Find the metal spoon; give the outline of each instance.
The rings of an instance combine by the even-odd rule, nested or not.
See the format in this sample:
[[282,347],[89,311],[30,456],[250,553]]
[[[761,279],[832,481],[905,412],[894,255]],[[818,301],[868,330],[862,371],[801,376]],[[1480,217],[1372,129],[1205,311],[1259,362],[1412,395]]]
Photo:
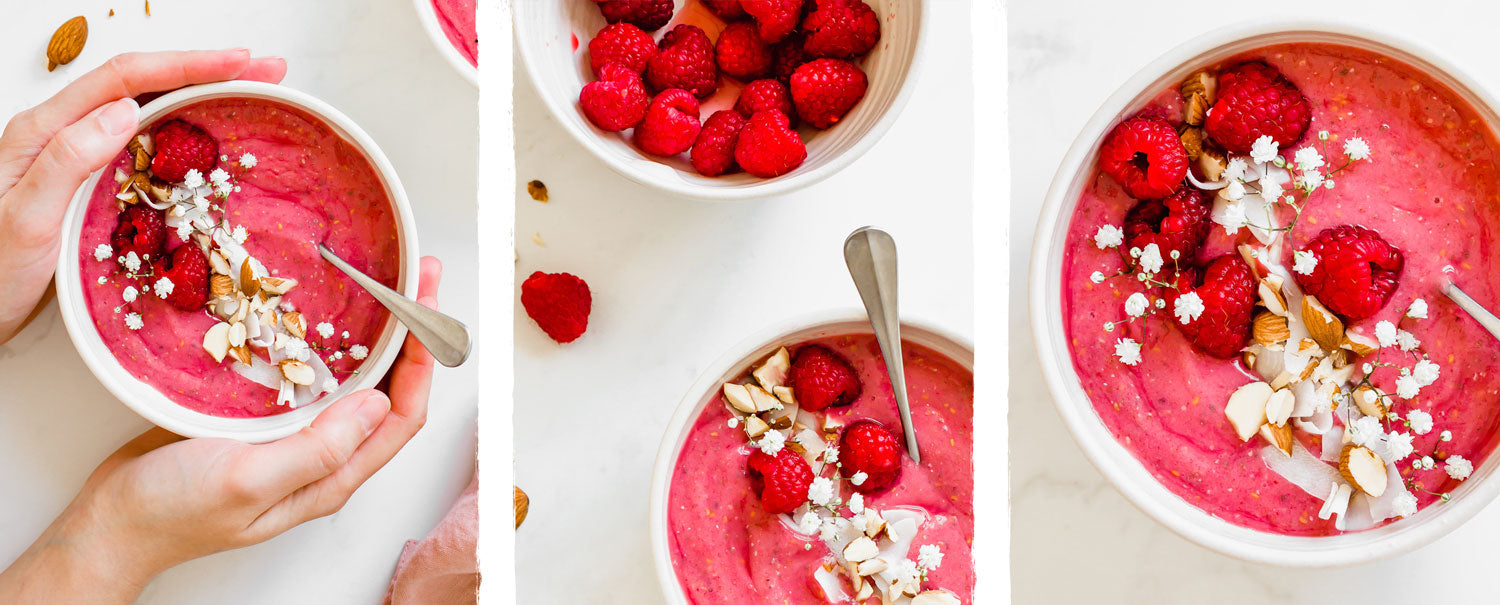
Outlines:
[[447,367],[458,367],[468,358],[471,348],[471,340],[466,326],[461,322],[409,299],[356,269],[320,243],[317,247],[322,257],[347,275],[366,290],[401,321],[438,362]]
[[859,292],[879,344],[894,391],[903,427],[907,451],[914,462],[920,463],[920,453],[908,402],[902,355],[897,297],[897,255],[894,241],[888,233],[872,227],[863,227],[853,232],[844,242],[844,254],[847,267]]
[[1443,288],[1443,292],[1496,338],[1500,340],[1500,319],[1477,302],[1451,281],[1447,281]]

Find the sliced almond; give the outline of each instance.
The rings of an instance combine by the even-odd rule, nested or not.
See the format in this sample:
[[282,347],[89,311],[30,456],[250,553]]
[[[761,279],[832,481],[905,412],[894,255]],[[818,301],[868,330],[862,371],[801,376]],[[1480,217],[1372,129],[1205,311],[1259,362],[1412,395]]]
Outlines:
[[172,186],[168,183],[160,179],[152,178],[150,184],[149,195],[159,203],[169,203],[172,193]]
[[241,346],[245,344],[247,336],[247,329],[244,323],[235,323],[230,325],[228,335],[228,339],[230,346]]
[[752,372],[752,375],[763,388],[768,391],[773,391],[784,384],[790,368],[790,360],[788,351],[785,347],[781,347]]
[[260,282],[255,276],[255,272],[251,263],[251,259],[247,257],[241,264],[240,273],[240,290],[247,296],[255,296],[260,290],[261,286]]
[[248,365],[252,365],[252,357],[249,348],[245,345],[241,345],[236,347],[231,347],[229,350],[230,355],[234,357],[238,361],[243,364]]
[[214,274],[230,277],[231,268],[228,262],[219,251],[215,250],[210,252],[209,256],[210,266]]
[[1179,135],[1180,141],[1190,161],[1195,161],[1199,159],[1202,153],[1204,146],[1204,134],[1202,128],[1190,127],[1184,127]]
[[1341,320],[1325,307],[1314,295],[1308,294],[1303,298],[1302,314],[1304,322],[1311,336],[1324,351],[1331,350],[1340,346],[1345,341],[1345,331]]
[[133,169],[139,172],[143,172],[150,168],[152,158],[142,150],[133,151]]
[[955,596],[950,593],[939,590],[928,590],[915,595],[910,602],[910,605],[961,605],[961,601]]
[[790,387],[784,386],[777,386],[772,389],[772,392],[775,397],[786,405],[798,405],[793,391]]
[[857,576],[872,576],[888,569],[889,565],[884,559],[874,558],[862,562],[858,564],[857,571]]
[[1287,304],[1282,289],[1284,281],[1280,275],[1271,274],[1260,280],[1258,290],[1261,303],[1271,312],[1279,316],[1286,316],[1288,313]]
[[290,359],[281,361],[280,366],[283,377],[291,383],[301,386],[311,386],[316,377],[316,373],[311,366],[304,362]]
[[1227,167],[1227,162],[1222,152],[1209,148],[1204,148],[1198,159],[1198,166],[1206,181],[1216,181],[1220,179],[1224,171]]
[[850,577],[852,586],[856,592],[870,588],[863,575],[858,572],[858,564],[850,563],[844,568]]
[[759,386],[751,384],[746,386],[757,412],[763,412],[781,409],[785,407],[777,398]]
[[1349,350],[1357,356],[1364,356],[1373,354],[1380,349],[1378,340],[1352,330],[1345,333],[1343,342],[1341,343],[1343,347]]
[[747,436],[753,439],[758,438],[770,429],[766,422],[757,416],[751,416],[745,417],[745,432]]
[[139,153],[144,153],[149,156],[154,154],[154,145],[151,136],[145,133],[139,133],[127,143],[127,151],[133,156]]
[[769,420],[769,426],[774,429],[781,430],[792,428],[794,424],[794,420],[790,414],[786,414],[782,415],[776,416]]
[[231,322],[243,322],[249,313],[249,304],[248,300],[240,299],[237,304],[236,310],[230,318]]
[[831,415],[825,415],[822,428],[824,432],[831,433],[836,433],[842,430],[843,424],[842,422]]
[[1217,77],[1205,70],[1196,72],[1184,80],[1179,87],[1180,94],[1185,98],[1195,95],[1201,95],[1206,103],[1211,106],[1217,98]]
[[1287,317],[1275,313],[1271,311],[1264,311],[1255,317],[1252,332],[1255,342],[1264,346],[1269,346],[1282,343],[1288,340],[1291,336]]
[[1362,385],[1353,391],[1351,395],[1356,406],[1363,414],[1381,419],[1385,418],[1389,410],[1379,392],[1368,385]]
[[855,598],[855,602],[864,602],[873,596],[874,592],[873,584],[869,583],[864,583],[863,587],[857,589]]
[[222,362],[228,352],[230,345],[229,336],[230,324],[219,322],[208,329],[204,335],[202,346],[217,362]]
[[726,400],[735,410],[748,414],[754,414],[757,412],[755,403],[748,389],[743,385],[732,383],[725,383],[723,386],[723,393]]
[[297,282],[295,279],[270,276],[260,278],[260,294],[274,296],[278,296],[283,295],[289,292],[297,286]]
[[1386,489],[1388,478],[1385,461],[1368,448],[1351,444],[1345,446],[1340,456],[1339,469],[1345,480],[1371,497],[1380,497]]
[[852,541],[844,548],[843,553],[844,560],[854,563],[860,563],[874,558],[879,555],[880,550],[878,546],[871,538],[862,536]]
[[1290,425],[1286,424],[1279,425],[1265,424],[1260,427],[1259,432],[1262,438],[1269,444],[1274,446],[1289,458],[1293,455],[1293,433]]
[[1291,389],[1280,389],[1272,393],[1266,404],[1266,416],[1268,425],[1285,426],[1295,406],[1295,396]]
[[1186,95],[1183,107],[1183,119],[1184,123],[1194,126],[1202,126],[1209,105],[1204,94],[1197,93]]
[[231,298],[236,291],[234,284],[233,279],[226,275],[219,275],[217,274],[210,277],[210,293],[212,298],[217,299],[226,299]]
[[1266,423],[1266,406],[1273,393],[1271,386],[1263,382],[1254,382],[1242,386],[1231,395],[1225,409],[1225,415],[1242,441],[1247,441],[1256,434],[1260,426]]
[[296,338],[306,338],[307,323],[305,317],[299,312],[294,311],[282,315],[281,322],[286,332],[290,335]]
[[863,517],[864,521],[864,526],[863,528],[865,535],[871,538],[878,536],[887,529],[887,525],[882,515],[877,511],[872,513],[867,512]]

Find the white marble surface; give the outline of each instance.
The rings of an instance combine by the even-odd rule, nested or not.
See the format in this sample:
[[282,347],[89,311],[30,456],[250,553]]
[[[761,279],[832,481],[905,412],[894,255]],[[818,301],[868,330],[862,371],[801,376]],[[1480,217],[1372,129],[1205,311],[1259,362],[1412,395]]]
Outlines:
[[[440,297],[446,310],[472,323],[475,318],[475,208],[477,124],[476,91],[443,61],[420,26],[410,0],[267,0],[245,3],[154,0],[152,18],[145,18],[142,0],[78,0],[71,2],[9,3],[0,35],[0,116],[39,102],[72,78],[120,51],[248,46],[258,53],[285,56],[291,67],[286,83],[323,99],[348,114],[381,144],[411,193],[422,252],[443,258],[447,270]],[[265,544],[198,560],[169,571],[146,589],[142,604],[376,603],[382,597],[404,540],[422,537],[439,520],[468,481],[472,472],[477,394],[475,363],[459,370],[438,369],[428,423],[422,432],[334,516],[311,522]],[[109,395],[80,362],[53,307],[0,352],[0,482],[7,494],[0,502],[0,563],[12,561],[71,498],[95,463],[149,425]],[[81,59],[48,75],[42,53],[54,27],[78,13],[90,18],[90,39]]]
[[[890,231],[901,248],[902,311],[966,335],[972,328],[971,131],[963,119],[971,110],[968,4],[957,0],[933,2],[933,38],[925,73],[903,116],[875,148],[844,171],[811,188],[780,198],[721,205],[671,198],[618,176],[568,136],[545,108],[519,64],[515,86],[518,280],[537,270],[575,273],[589,282],[595,300],[588,333],[563,347],[548,339],[516,305],[515,481],[531,495],[530,516],[516,536],[518,602],[660,604],[647,531],[648,486],[663,430],[678,401],[703,369],[732,345],[772,322],[807,312],[860,304],[842,263],[841,242],[851,230],[870,223]],[[523,185],[533,178],[547,183],[552,201],[543,205],[528,198]]]
[[1240,7],[1205,5],[1192,10],[1182,2],[1163,0],[1111,3],[1088,0],[1013,0],[1009,3],[1013,204],[1011,362],[1013,385],[1011,392],[1012,535],[1012,582],[1014,603],[1168,603],[1493,602],[1493,567],[1500,559],[1492,540],[1500,529],[1500,505],[1493,505],[1455,533],[1407,556],[1363,566],[1333,570],[1291,570],[1243,563],[1188,543],[1131,506],[1082,456],[1055,412],[1035,359],[1025,289],[1031,241],[1042,198],[1061,158],[1086,120],[1115,88],[1162,52],[1208,29],[1258,15],[1344,18],[1393,30],[1425,42],[1456,61],[1494,91],[1500,82],[1500,61],[1492,50],[1493,25],[1500,16],[1500,6],[1480,1],[1443,3],[1437,11],[1414,10],[1412,3],[1383,1],[1329,3],[1266,1]]

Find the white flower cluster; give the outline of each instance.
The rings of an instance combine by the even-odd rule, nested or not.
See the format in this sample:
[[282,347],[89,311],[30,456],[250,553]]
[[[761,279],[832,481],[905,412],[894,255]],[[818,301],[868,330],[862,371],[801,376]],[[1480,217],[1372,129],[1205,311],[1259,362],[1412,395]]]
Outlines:
[[[1359,137],[1348,139],[1344,146],[1345,161],[1341,165],[1331,166],[1322,149],[1311,145],[1295,150],[1289,163],[1283,156],[1278,143],[1268,134],[1254,141],[1249,157],[1230,157],[1217,185],[1220,189],[1213,214],[1213,221],[1222,225],[1227,234],[1234,235],[1242,228],[1249,227],[1263,245],[1271,245],[1281,231],[1289,229],[1277,225],[1276,205],[1283,204],[1296,210],[1299,217],[1301,213],[1297,195],[1288,195],[1287,187],[1292,187],[1306,197],[1321,188],[1332,189],[1335,184],[1331,176],[1357,161],[1370,159],[1369,145]],[[1299,256],[1297,272],[1310,273],[1317,263],[1315,259],[1305,260]],[[1320,142],[1327,142],[1332,136],[1326,131],[1320,131],[1317,136]]]

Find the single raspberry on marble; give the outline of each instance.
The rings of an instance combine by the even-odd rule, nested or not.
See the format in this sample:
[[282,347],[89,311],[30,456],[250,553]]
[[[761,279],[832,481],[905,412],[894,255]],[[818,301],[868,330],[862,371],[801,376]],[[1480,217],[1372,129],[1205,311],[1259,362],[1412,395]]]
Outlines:
[[1125,215],[1123,226],[1125,237],[1124,251],[1134,248],[1144,249],[1151,244],[1156,244],[1167,266],[1171,267],[1171,252],[1179,252],[1178,264],[1183,265],[1192,264],[1212,228],[1211,214],[1213,203],[1207,194],[1190,185],[1184,185],[1175,193],[1162,200],[1143,200],[1136,203]]
[[526,312],[548,336],[558,343],[567,343],[576,340],[587,330],[592,301],[590,289],[582,279],[567,273],[546,273],[538,271],[530,275],[522,284],[521,302]]
[[816,0],[816,8],[802,21],[802,31],[805,37],[802,49],[811,56],[844,59],[851,59],[864,55],[872,50],[880,40],[880,24],[876,12],[862,0]]
[[792,361],[787,380],[801,408],[819,412],[829,407],[846,406],[855,403],[862,391],[862,384],[854,368],[839,354],[821,345],[806,345],[797,350]]
[[1187,174],[1188,162],[1186,151],[1174,128],[1166,120],[1144,117],[1135,117],[1121,122],[1105,137],[1099,152],[1099,168],[1119,183],[1130,196],[1139,199],[1164,199],[1178,190]]
[[780,42],[797,29],[802,16],[804,0],[742,0],[742,9],[753,18],[758,26],[761,39],[768,43]]
[[656,41],[648,34],[636,26],[628,23],[615,23],[604,28],[588,43],[590,66],[597,79],[603,77],[601,68],[611,63],[620,65],[640,74],[645,71],[650,61],[658,52]]
[[899,479],[902,467],[903,449],[893,432],[877,421],[870,419],[861,419],[847,425],[840,436],[839,461],[842,476],[850,480],[858,473],[864,473],[867,477],[858,484],[850,483],[853,490],[865,494],[877,492],[890,487]]
[[694,144],[701,128],[699,117],[700,107],[697,98],[687,91],[679,89],[670,89],[662,92],[653,100],[643,121],[634,130],[636,146],[647,153],[660,156],[674,156],[688,150]]
[[807,156],[806,148],[798,133],[790,127],[789,117],[779,111],[768,110],[755,113],[740,133],[735,149],[735,159],[739,166],[750,174],[763,178],[770,178],[786,174],[801,165]]
[[705,122],[691,150],[691,163],[698,172],[706,176],[717,176],[731,171],[735,168],[734,152],[739,135],[747,120],[737,112],[732,110],[721,110],[711,115]]
[[673,16],[674,4],[673,0],[604,0],[596,3],[607,22],[612,24],[622,22],[633,24],[645,31],[654,31],[668,24]]
[[1361,226],[1345,225],[1325,229],[1303,246],[1302,251],[1313,255],[1318,260],[1310,274],[1294,272],[1295,279],[1305,292],[1313,295],[1330,310],[1353,322],[1370,317],[1384,307],[1398,286],[1404,264],[1404,256],[1400,249],[1389,243],[1378,232]]
[[772,60],[771,49],[759,36],[754,25],[747,22],[737,22],[729,25],[721,32],[715,46],[715,55],[719,71],[729,76],[743,80],[752,80],[763,76],[769,72]]
[[173,119],[164,123],[157,128],[153,136],[154,155],[151,164],[152,173],[157,177],[174,184],[183,182],[190,171],[197,170],[205,180],[218,162],[218,143],[204,130],[183,120]]
[[1208,112],[1204,127],[1209,138],[1231,153],[1249,154],[1256,140],[1263,136],[1269,136],[1278,143],[1281,149],[1286,149],[1298,142],[1309,127],[1312,115],[1310,104],[1300,90],[1277,70],[1260,61],[1251,61],[1236,66],[1220,74],[1218,98]]
[[799,117],[815,128],[828,129],[840,121],[866,95],[868,80],[862,69],[846,61],[825,58],[811,61],[798,68],[791,78],[790,92]]
[[[1167,288],[1164,296],[1170,320],[1196,348],[1215,357],[1225,359],[1235,358],[1250,341],[1254,310],[1257,300],[1257,282],[1251,269],[1236,252],[1217,257],[1204,267],[1186,267],[1174,277],[1175,289]],[[1176,313],[1177,300],[1190,292],[1195,293],[1200,299],[1203,309],[1201,315],[1184,324]]]
[[714,46],[704,31],[696,26],[683,24],[673,28],[660,41],[658,54],[650,60],[646,72],[648,84],[655,90],[662,91],[675,88],[689,91],[700,99],[709,97],[718,89],[719,81],[715,58]]
[[153,208],[143,203],[127,206],[117,217],[117,224],[111,235],[110,243],[115,257],[123,257],[132,251],[144,261],[163,258],[167,236],[164,212]]
[[605,131],[616,132],[635,127],[645,119],[651,99],[639,74],[618,64],[612,63],[602,67],[601,79],[585,85],[580,94],[580,105],[585,115],[594,124]]
[[751,480],[752,489],[759,497],[764,509],[771,514],[789,513],[808,501],[808,490],[814,478],[809,464],[798,454],[787,448],[782,448],[774,455],[769,455],[758,449],[752,452],[747,461],[747,472]]

